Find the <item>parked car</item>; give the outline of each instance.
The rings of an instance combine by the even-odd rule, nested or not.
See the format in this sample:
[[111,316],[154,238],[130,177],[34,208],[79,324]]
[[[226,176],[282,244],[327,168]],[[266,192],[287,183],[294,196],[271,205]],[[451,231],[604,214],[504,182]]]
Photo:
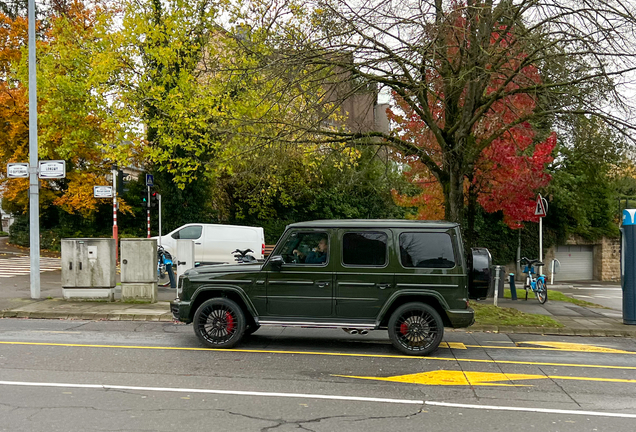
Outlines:
[[468,305],[468,297],[481,298],[486,296],[489,283],[490,254],[485,248],[464,252],[459,225],[455,223],[394,220],[323,220],[289,225],[265,263],[207,266],[188,270],[178,281],[178,298],[170,304],[174,318],[186,323],[193,323],[194,332],[204,345],[216,348],[230,348],[262,326],[281,326],[343,328],[352,333],[365,333],[371,330],[386,329],[393,345],[403,353],[425,355],[434,352],[441,342],[445,327],[469,327],[474,321],[474,312]]
[[176,247],[178,239],[189,239],[195,241],[195,262],[202,264],[210,264],[231,263],[235,260],[233,252],[237,249],[251,249],[255,258],[263,261],[265,244],[264,231],[262,227],[239,226],[232,225],[191,223],[182,226],[161,237],[154,237],[172,256],[177,258]]

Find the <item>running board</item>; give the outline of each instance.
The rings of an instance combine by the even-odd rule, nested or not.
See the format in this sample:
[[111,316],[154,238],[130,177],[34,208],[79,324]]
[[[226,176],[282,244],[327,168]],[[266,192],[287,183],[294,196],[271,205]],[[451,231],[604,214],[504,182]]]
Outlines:
[[313,322],[307,321],[278,321],[258,320],[258,325],[263,326],[278,326],[301,327],[324,328],[350,328],[374,330],[376,328],[375,324],[342,323]]

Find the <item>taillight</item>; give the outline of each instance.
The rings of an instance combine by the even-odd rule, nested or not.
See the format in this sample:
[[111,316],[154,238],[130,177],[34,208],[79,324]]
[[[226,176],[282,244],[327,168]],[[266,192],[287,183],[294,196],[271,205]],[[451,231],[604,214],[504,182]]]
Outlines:
[[264,257],[265,253],[265,245],[266,244],[262,243],[262,251],[261,253]]

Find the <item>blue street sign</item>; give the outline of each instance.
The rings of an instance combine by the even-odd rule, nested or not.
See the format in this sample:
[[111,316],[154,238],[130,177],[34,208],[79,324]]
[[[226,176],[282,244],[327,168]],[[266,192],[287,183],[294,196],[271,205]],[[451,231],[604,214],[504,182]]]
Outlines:
[[146,174],[146,186],[153,187],[154,185],[154,176],[150,174]]

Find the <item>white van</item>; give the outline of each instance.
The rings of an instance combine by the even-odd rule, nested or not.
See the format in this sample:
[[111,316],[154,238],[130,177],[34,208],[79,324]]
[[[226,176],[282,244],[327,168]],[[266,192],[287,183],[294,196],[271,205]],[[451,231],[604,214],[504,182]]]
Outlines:
[[154,238],[172,255],[176,257],[177,239],[190,239],[195,241],[195,262],[205,264],[231,263],[235,262],[233,251],[237,249],[244,250],[249,248],[253,251],[252,255],[257,259],[263,260],[265,243],[263,227],[236,226],[231,225],[190,223],[182,226],[164,236]]

